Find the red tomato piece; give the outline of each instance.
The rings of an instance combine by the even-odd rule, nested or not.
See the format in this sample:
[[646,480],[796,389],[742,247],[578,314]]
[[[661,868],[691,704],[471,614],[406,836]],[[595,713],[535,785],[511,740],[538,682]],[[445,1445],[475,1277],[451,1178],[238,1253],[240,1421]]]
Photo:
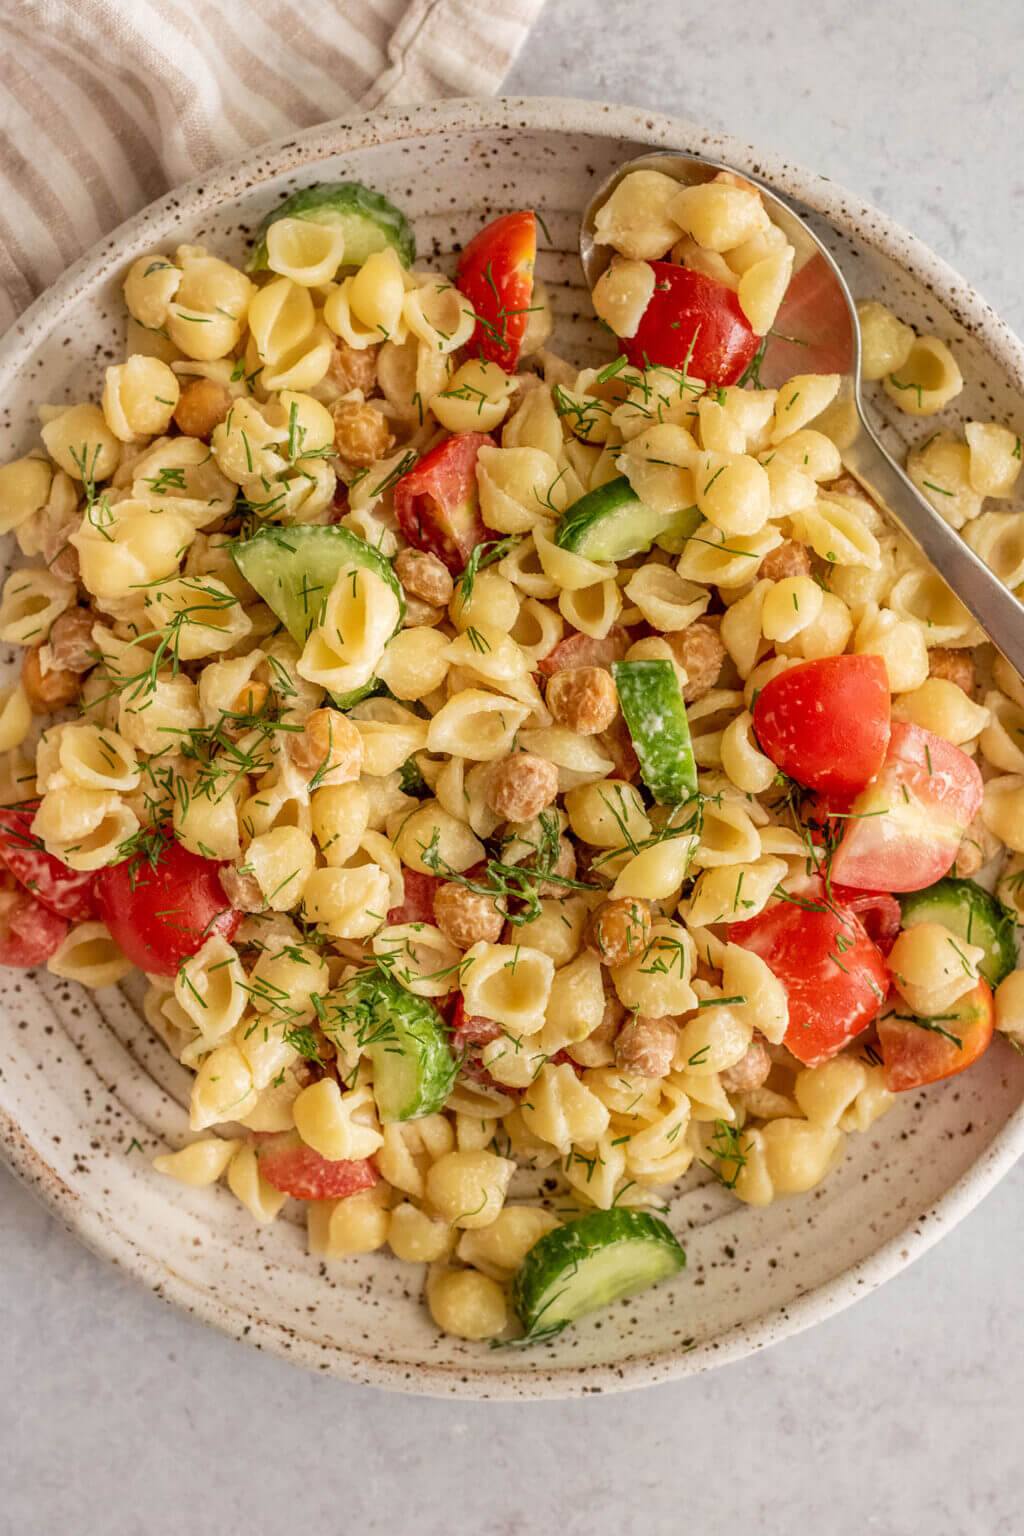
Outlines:
[[4,884],[0,891],[0,965],[21,968],[28,968],[45,963],[54,953],[68,933],[69,920],[55,913],[18,884],[11,875],[4,875]]
[[860,920],[872,941],[883,955],[887,956],[893,945],[901,927],[902,915],[899,903],[891,894],[879,892],[864,892],[837,886],[833,883],[831,887],[834,899],[841,905],[854,913]]
[[789,1006],[789,1022],[785,1038],[786,1047],[805,1065],[815,1066],[833,1057],[874,1020],[889,988],[889,974],[884,960],[855,914],[838,902],[826,902],[823,881],[813,878],[792,899],[780,901],[750,920],[729,926],[727,939],[759,955],[786,989]]
[[469,344],[470,349],[486,360],[495,362],[508,373],[514,373],[527,325],[531,303],[537,240],[537,221],[533,211],[523,210],[499,217],[476,235],[463,250],[458,263],[456,285],[472,304],[479,321]]
[[369,1188],[379,1181],[380,1175],[370,1159],[330,1161],[324,1158],[303,1142],[297,1131],[286,1131],[257,1137],[257,1158],[261,1174],[275,1189],[294,1198],[305,1200],[340,1199]]
[[954,862],[963,832],[980,810],[983,794],[981,774],[972,759],[950,743],[916,725],[893,722],[886,760],[876,777],[856,798],[831,865],[832,878],[840,884],[863,890],[901,892],[926,888],[946,874]]
[[418,922],[434,924],[434,894],[443,881],[440,877],[403,868],[404,896],[402,904],[389,910],[386,919],[388,926]]
[[217,875],[224,864],[196,856],[171,837],[149,857],[145,853],[97,871],[96,890],[99,912],[121,950],[137,967],[150,974],[175,975],[182,961],[197,952],[213,933],[232,939],[243,917],[229,905]]
[[924,1026],[904,1009],[898,1006],[878,1019],[878,1035],[884,1063],[886,1085],[892,1093],[916,1089],[962,1072],[981,1056],[991,1042],[994,1025],[994,1005],[991,991],[983,980],[960,1000],[941,1018],[924,1022],[940,1025],[945,1034]]
[[633,337],[620,342],[632,366],[641,369],[656,364],[687,371],[689,375],[714,385],[736,384],[756,354],[760,341],[742,311],[735,292],[714,278],[668,262],[652,262],[656,286]]
[[754,727],[761,749],[782,771],[808,788],[828,794],[851,794],[863,789],[883,765],[890,736],[890,695],[887,669],[882,658],[871,655],[842,655],[809,661],[791,668],[770,680],[758,693],[752,709]]
[[0,860],[23,887],[52,912],[75,921],[87,920],[96,916],[95,873],[74,871],[46,852],[41,841],[30,829],[39,801],[35,799],[20,805],[0,808]]
[[412,545],[436,555],[454,575],[464,570],[473,548],[493,537],[480,516],[475,464],[481,447],[493,441],[484,433],[462,433],[450,437],[426,454],[395,484],[393,497],[395,513],[403,534]]
[[563,670],[585,667],[609,667],[613,661],[623,660],[630,643],[629,635],[623,627],[615,624],[605,637],[598,639],[576,632],[558,643],[547,656],[538,662],[538,671],[549,677]]
[[852,365],[853,338],[849,314],[843,294],[823,256],[817,253],[793,275],[772,326],[759,373],[760,382],[766,387],[778,387],[794,375],[812,373],[849,373]]

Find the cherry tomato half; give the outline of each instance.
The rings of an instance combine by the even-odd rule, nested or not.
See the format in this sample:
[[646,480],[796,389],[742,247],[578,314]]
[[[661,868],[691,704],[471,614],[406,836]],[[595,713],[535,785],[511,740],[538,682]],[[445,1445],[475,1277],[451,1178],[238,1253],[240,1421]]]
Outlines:
[[515,371],[530,312],[537,241],[537,222],[534,212],[525,210],[503,215],[481,230],[464,249],[458,263],[456,285],[472,304],[478,318],[477,327],[468,345],[471,352],[497,364],[509,374]]
[[75,922],[96,917],[95,873],[71,870],[59,860],[46,852],[39,837],[31,832],[31,823],[40,801],[36,799],[23,804],[0,808],[0,860],[23,887],[52,912]]
[[750,920],[729,926],[728,939],[760,956],[786,989],[789,1006],[789,1022],[785,1038],[786,1047],[806,1065],[815,1066],[833,1057],[868,1026],[876,1016],[889,988],[889,974],[884,960],[855,913],[834,899],[828,902],[823,882],[815,877],[788,899],[779,901]]
[[0,964],[21,969],[43,964],[52,956],[68,933],[69,924],[67,919],[56,914],[19,885],[11,875],[5,873],[0,891]]
[[991,1042],[994,1026],[994,1005],[991,991],[985,982],[979,980],[978,985],[956,1002],[940,1019],[919,1021],[903,1006],[896,1007],[879,1018],[877,1028],[885,1069],[886,1084],[891,1092],[900,1092],[918,1088],[962,1072],[981,1056]]
[[668,262],[652,262],[656,285],[634,335],[621,343],[630,363],[638,369],[661,365],[681,370],[685,368],[689,375],[715,385],[736,384],[756,354],[760,341],[744,315],[734,291],[711,277]]
[[833,879],[842,885],[874,891],[902,892],[926,888],[947,873],[956,857],[963,832],[980,810],[984,790],[980,772],[971,758],[950,743],[916,725],[893,722],[885,762],[872,782],[857,796],[843,824],[845,830],[830,867]]
[[97,871],[96,892],[100,914],[121,950],[133,964],[149,974],[175,975],[182,961],[196,953],[213,933],[231,940],[242,920],[242,914],[230,906],[217,876],[223,864],[197,856],[169,835],[167,842],[155,845],[152,857],[142,854]]
[[476,475],[476,463],[480,448],[492,441],[485,433],[462,433],[448,438],[421,458],[394,486],[394,510],[403,534],[413,546],[436,555],[454,575],[464,570],[473,548],[493,537],[484,524],[480,514]]
[[853,654],[828,657],[793,666],[772,679],[759,691],[752,709],[754,727],[761,749],[779,768],[802,785],[825,794],[849,794],[861,790],[883,766],[890,735],[890,693],[886,663],[878,656]]

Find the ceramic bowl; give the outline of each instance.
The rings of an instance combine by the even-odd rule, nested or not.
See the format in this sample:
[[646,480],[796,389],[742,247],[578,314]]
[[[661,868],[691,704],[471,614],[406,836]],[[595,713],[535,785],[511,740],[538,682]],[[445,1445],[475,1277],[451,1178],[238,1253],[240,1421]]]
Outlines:
[[[755,1351],[835,1312],[899,1272],[978,1202],[1024,1148],[1024,1062],[998,1043],[966,1077],[906,1098],[867,1135],[849,1137],[846,1161],[810,1196],[782,1200],[765,1210],[746,1209],[715,1185],[683,1186],[671,1201],[669,1220],[688,1248],[689,1267],[670,1283],[615,1306],[529,1353],[494,1349],[438,1335],[421,1301],[422,1271],[379,1253],[326,1267],[306,1254],[303,1225],[287,1218],[258,1229],[224,1188],[191,1191],[153,1173],[149,1157],[186,1141],[187,1074],[144,1023],[133,988],[90,994],[41,973],[5,971],[0,978],[4,1016],[0,1064],[0,1139],[12,1165],[82,1239],[172,1301],[236,1337],[338,1377],[411,1392],[457,1396],[538,1398],[609,1391],[693,1373]],[[523,205],[538,208],[549,232],[538,265],[554,294],[557,350],[581,363],[603,351],[582,288],[575,244],[578,216],[598,182],[620,161],[657,146],[706,154],[763,177],[811,214],[860,296],[877,295],[914,324],[952,341],[969,386],[956,403],[958,416],[1019,421],[1024,413],[1024,349],[965,282],[894,222],[818,175],[683,121],[595,103],[536,99],[444,104],[342,121],[281,142],[168,196],[122,226],[74,267],[22,317],[0,346],[0,458],[32,446],[38,405],[97,393],[103,367],[121,356],[124,321],[119,278],[143,250],[198,241],[237,259],[260,216],[293,189],[322,179],[357,178],[385,192],[413,217],[422,258],[441,261],[492,215]],[[891,412],[886,429],[894,442],[916,426]]]

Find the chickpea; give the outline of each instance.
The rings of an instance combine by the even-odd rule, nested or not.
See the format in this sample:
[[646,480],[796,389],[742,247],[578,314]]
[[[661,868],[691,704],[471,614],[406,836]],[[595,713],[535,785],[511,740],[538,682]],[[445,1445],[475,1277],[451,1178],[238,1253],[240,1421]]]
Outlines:
[[762,561],[758,573],[759,578],[777,581],[801,575],[809,575],[811,570],[810,556],[806,548],[795,540],[786,540],[766,555]]
[[616,898],[605,901],[592,915],[586,941],[588,947],[609,967],[623,965],[642,952],[651,939],[652,918],[645,902],[632,898]]
[[453,596],[454,583],[451,575],[440,559],[432,553],[407,547],[398,554],[394,562],[394,569],[407,597],[414,597],[431,606],[446,606]]
[[772,1063],[765,1041],[760,1035],[755,1034],[751,1044],[741,1059],[720,1073],[720,1085],[728,1092],[744,1092],[753,1090],[762,1086],[770,1074]]
[[360,390],[365,396],[371,393],[376,383],[378,345],[357,350],[338,337],[327,372],[326,379],[343,395],[354,389]]
[[82,674],[74,670],[52,667],[43,671],[40,659],[42,646],[33,646],[26,651],[22,667],[22,681],[28,702],[33,713],[46,714],[67,706],[80,696],[82,685]]
[[433,627],[440,623],[446,616],[445,608],[429,604],[416,597],[407,596],[404,623],[404,627]]
[[173,419],[183,434],[208,441],[214,429],[226,419],[233,402],[233,396],[226,386],[211,379],[199,377],[187,385],[181,394],[173,414]]
[[695,622],[682,631],[664,636],[681,667],[687,672],[688,681],[683,690],[684,702],[692,702],[706,694],[717,682],[727,652],[719,636],[717,622],[706,619]]
[[488,805],[502,820],[521,823],[529,821],[552,804],[558,794],[558,770],[554,764],[536,755],[528,753],[516,753],[496,763],[488,778],[486,796]]
[[[576,877],[577,860],[574,846],[566,836],[562,835],[559,840],[558,853],[551,873],[570,880]],[[539,898],[554,897],[564,897],[568,888],[559,881],[549,879],[538,882],[536,886],[536,892]],[[537,856],[534,855],[523,863],[523,869],[535,869]]]
[[90,611],[80,606],[64,611],[55,621],[47,638],[54,667],[74,672],[84,672],[92,668],[99,660],[100,654],[91,634],[97,619]]
[[437,889],[434,899],[434,920],[437,927],[457,947],[464,950],[481,941],[496,943],[500,938],[504,922],[504,915],[498,908],[492,898],[478,894],[455,882],[446,882]]
[[608,729],[618,712],[618,701],[616,688],[610,672],[601,667],[581,667],[563,670],[551,678],[546,691],[546,703],[556,721],[579,734],[589,735],[598,733]]
[[50,572],[64,580],[78,582],[81,574],[79,551],[74,546],[66,542],[61,549],[48,561]]
[[615,1041],[615,1057],[617,1066],[624,1072],[651,1078],[663,1078],[670,1069],[677,1042],[677,1021],[670,1017],[650,1017],[638,1015],[624,1022]]
[[365,467],[374,463],[384,456],[393,445],[395,440],[381,411],[372,405],[356,402],[340,401],[331,408],[335,426],[335,446],[340,457],[350,466]]
[[265,904],[259,884],[253,875],[232,865],[224,865],[219,872],[219,881],[226,897],[235,910],[246,912],[261,912]]
[[605,995],[605,1008],[601,1023],[583,1040],[567,1047],[568,1055],[581,1066],[592,1067],[610,1064],[614,1058],[614,1045],[626,1015],[626,1009],[612,992]]
[[312,779],[316,777],[316,787],[344,784],[358,779],[362,768],[363,754],[362,739],[355,725],[336,709],[322,708],[313,711],[306,720],[304,732],[289,735],[287,750],[293,764]]
[[951,681],[970,697],[975,683],[975,670],[972,655],[962,650],[937,647],[928,649],[929,675]]

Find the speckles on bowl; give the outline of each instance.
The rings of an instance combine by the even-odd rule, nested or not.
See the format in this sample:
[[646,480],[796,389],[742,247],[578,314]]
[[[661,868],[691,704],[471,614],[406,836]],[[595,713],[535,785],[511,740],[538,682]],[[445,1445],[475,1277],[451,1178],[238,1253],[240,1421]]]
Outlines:
[[[831,1313],[882,1282],[944,1233],[1003,1173],[1023,1146],[1024,1063],[991,1054],[952,1094],[940,1087],[901,1105],[868,1136],[850,1139],[847,1161],[811,1199],[785,1200],[763,1212],[741,1207],[716,1186],[681,1186],[668,1216],[689,1251],[688,1269],[658,1290],[623,1302],[527,1355],[439,1337],[420,1303],[422,1275],[381,1253],[331,1266],[309,1257],[296,1216],[257,1230],[225,1189],[190,1191],[152,1174],[152,1153],[187,1139],[184,1103],[190,1078],[141,1019],[139,986],[89,996],[31,971],[2,980],[7,1021],[0,1061],[0,1140],[12,1164],[86,1242],[147,1282],[157,1294],[239,1338],[321,1371],[404,1391],[479,1397],[591,1395],[692,1373],[754,1351]],[[620,161],[656,147],[687,149],[733,163],[793,198],[824,232],[859,294],[887,297],[904,315],[954,341],[970,388],[957,404],[968,412],[1018,419],[1024,407],[1024,359],[1020,345],[960,278],[891,221],[819,176],[691,124],[604,104],[535,100],[446,103],[352,120],[291,137],[154,205],[102,243],[27,312],[0,345],[0,456],[32,446],[37,405],[97,390],[105,363],[124,334],[119,275],[141,251],[199,240],[238,258],[257,220],[296,187],[319,179],[356,177],[377,185],[407,207],[423,258],[447,260],[490,213],[529,202],[540,210],[552,235],[539,254],[539,271],[552,288],[559,350],[583,362],[602,352],[601,338],[587,315],[575,251],[577,216],[593,187]],[[893,410],[884,418],[890,442],[897,443],[908,422]]]

